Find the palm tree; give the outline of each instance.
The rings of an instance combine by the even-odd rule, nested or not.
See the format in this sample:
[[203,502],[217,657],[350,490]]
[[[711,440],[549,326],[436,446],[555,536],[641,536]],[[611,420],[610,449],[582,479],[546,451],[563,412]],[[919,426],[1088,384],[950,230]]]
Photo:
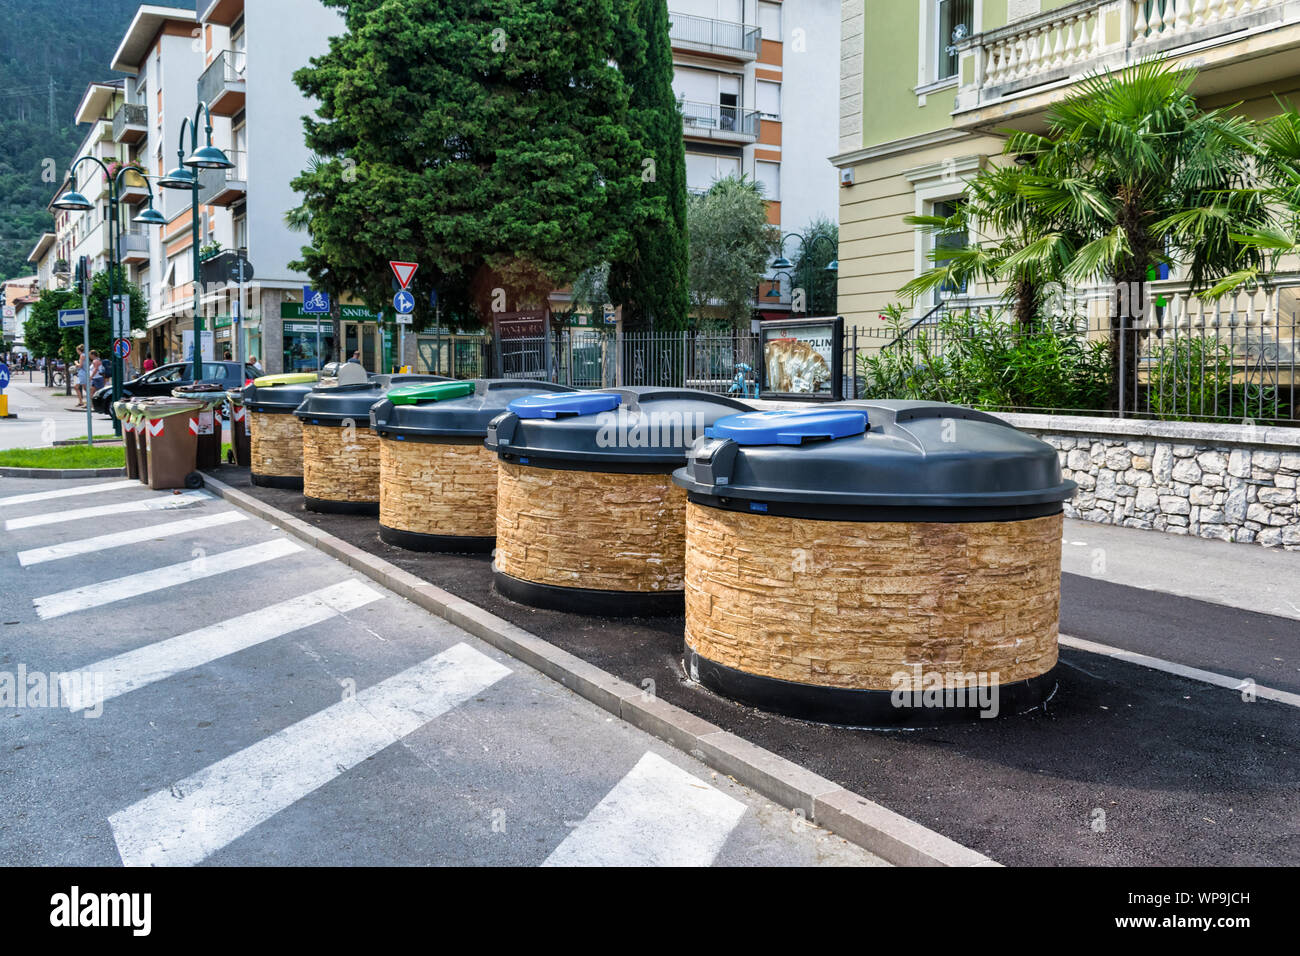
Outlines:
[[1062,269],[1063,278],[1074,283],[1113,282],[1116,323],[1112,323],[1112,403],[1135,406],[1137,335],[1124,333],[1146,314],[1149,271],[1160,265],[1181,265],[1194,292],[1207,289],[1223,276],[1261,263],[1260,253],[1231,239],[1262,219],[1263,200],[1249,189],[1255,179],[1254,123],[1223,108],[1204,112],[1189,91],[1196,73],[1173,68],[1162,60],[1148,60],[1117,72],[1084,79],[1075,93],[1048,110],[1046,133],[1018,132],[1009,137],[1006,151],[1031,157],[1034,165],[1021,183],[1020,193],[1041,215],[1062,221],[1073,250]]

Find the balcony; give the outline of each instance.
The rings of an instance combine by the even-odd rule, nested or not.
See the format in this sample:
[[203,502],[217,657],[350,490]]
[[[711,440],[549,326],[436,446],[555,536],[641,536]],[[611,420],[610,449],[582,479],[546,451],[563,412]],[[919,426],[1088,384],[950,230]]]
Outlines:
[[247,160],[246,153],[242,151],[226,150],[226,154],[235,165],[233,169],[200,170],[198,202],[203,205],[213,205],[227,207],[246,197],[247,191]]
[[757,59],[761,35],[761,28],[740,23],[674,13],[670,13],[670,35],[672,47],[677,50],[749,62]]
[[143,105],[126,103],[119,108],[114,116],[112,125],[113,131],[113,138],[114,142],[133,144],[144,138],[148,132],[148,120],[147,107]]
[[205,102],[214,115],[233,116],[244,107],[246,96],[245,72],[246,68],[246,56],[244,52],[224,51],[219,53],[198,80],[197,88],[200,101]]
[[953,116],[957,128],[1030,127],[1061,94],[1061,88],[1090,73],[1120,69],[1157,54],[1199,70],[1193,91],[1201,96],[1229,92],[1295,75],[1295,54],[1300,45],[1300,21],[1290,0],[1081,0],[1051,11],[969,37],[958,43],[959,83]]
[[121,179],[120,199],[128,203],[137,203],[143,201],[149,197],[149,189],[144,178],[134,171],[128,171]]
[[758,137],[760,115],[758,111],[714,104],[685,101],[680,104],[682,110],[684,135],[690,138],[703,138],[736,142],[754,142]]
[[119,238],[119,251],[122,263],[131,264],[141,264],[150,262],[150,241],[144,227],[133,225],[124,231]]

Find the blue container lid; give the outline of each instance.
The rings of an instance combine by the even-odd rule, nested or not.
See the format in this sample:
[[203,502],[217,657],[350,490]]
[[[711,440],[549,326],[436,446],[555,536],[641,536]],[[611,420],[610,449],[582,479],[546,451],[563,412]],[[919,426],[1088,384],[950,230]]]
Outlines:
[[538,394],[512,400],[507,409],[521,419],[554,419],[564,416],[577,416],[595,414],[617,408],[622,401],[619,394],[596,392],[583,392],[566,394]]
[[863,434],[868,429],[868,417],[866,411],[828,407],[823,408],[753,412],[725,417],[716,422],[704,432],[708,438],[729,439],[743,446],[772,445],[799,445],[809,440],[834,440]]

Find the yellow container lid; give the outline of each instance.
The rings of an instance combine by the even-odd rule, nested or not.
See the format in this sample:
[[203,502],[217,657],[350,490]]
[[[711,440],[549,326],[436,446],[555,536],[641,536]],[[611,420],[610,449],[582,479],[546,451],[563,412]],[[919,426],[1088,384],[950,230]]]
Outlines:
[[319,376],[315,373],[287,373],[260,377],[252,381],[257,387],[270,387],[282,385],[290,385],[303,384],[317,381]]

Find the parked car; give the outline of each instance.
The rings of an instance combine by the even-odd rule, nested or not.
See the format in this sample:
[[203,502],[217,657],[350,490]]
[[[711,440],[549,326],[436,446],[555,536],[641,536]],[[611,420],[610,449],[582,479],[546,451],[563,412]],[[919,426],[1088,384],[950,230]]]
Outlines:
[[[123,398],[170,396],[174,388],[193,383],[192,363],[171,363],[154,369],[124,383],[122,392]],[[202,378],[199,382],[223,385],[227,388],[237,388],[261,374],[251,365],[242,366],[235,361],[202,362]],[[95,392],[92,398],[92,405],[95,412],[107,415],[111,413],[112,395],[112,386],[107,386]]]

